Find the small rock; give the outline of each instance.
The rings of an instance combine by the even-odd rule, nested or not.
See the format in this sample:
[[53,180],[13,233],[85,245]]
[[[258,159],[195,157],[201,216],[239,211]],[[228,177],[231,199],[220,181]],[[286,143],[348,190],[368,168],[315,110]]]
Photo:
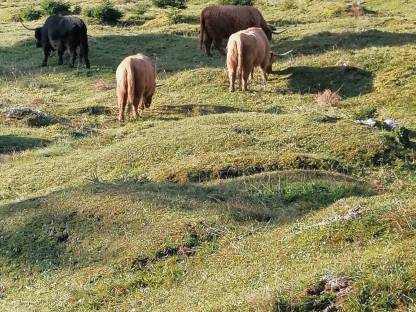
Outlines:
[[400,127],[400,123],[394,120],[390,119],[385,119],[383,123],[385,127],[389,129],[390,130],[394,130],[399,127]]
[[377,125],[377,121],[373,120],[375,119],[370,118],[366,120],[361,120],[361,119],[353,121],[357,124],[365,125],[371,127],[375,127]]

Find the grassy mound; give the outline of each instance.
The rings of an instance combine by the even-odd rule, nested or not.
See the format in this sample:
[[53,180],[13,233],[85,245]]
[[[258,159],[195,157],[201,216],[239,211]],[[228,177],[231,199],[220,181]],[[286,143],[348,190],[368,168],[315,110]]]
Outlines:
[[[58,66],[56,54],[51,56],[48,67],[40,67],[43,52],[35,49],[33,34],[22,27],[14,17],[34,3],[27,0],[0,3],[0,197],[0,311],[8,311],[272,311],[415,311],[415,215],[416,79],[414,73],[416,54],[414,23],[416,7],[413,2],[371,0],[353,7],[344,1],[255,1],[268,23],[285,32],[273,38],[271,45],[278,54],[293,49],[291,56],[279,57],[265,85],[256,71],[248,92],[229,93],[225,59],[215,51],[211,59],[198,49],[199,14],[206,4],[200,1],[188,0],[178,24],[171,24],[164,9],[153,6],[151,1],[117,1],[116,6],[124,15],[117,24],[103,25],[88,22],[91,68]],[[114,72],[123,57],[140,52],[151,56],[156,66],[158,87],[151,107],[139,119],[118,123]],[[24,121],[8,117],[3,112],[23,106],[56,117],[56,122],[32,127]],[[355,118],[375,118],[378,122],[393,118],[402,128],[393,132],[381,127],[370,128],[354,123]],[[101,0],[67,2],[80,13],[100,4]],[[31,28],[42,25],[42,20],[24,22]]]

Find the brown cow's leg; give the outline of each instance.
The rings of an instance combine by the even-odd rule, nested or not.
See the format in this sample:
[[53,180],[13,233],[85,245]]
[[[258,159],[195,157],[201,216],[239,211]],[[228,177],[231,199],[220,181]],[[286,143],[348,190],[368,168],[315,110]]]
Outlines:
[[226,53],[223,47],[222,46],[222,41],[221,39],[217,39],[214,41],[214,45],[219,52],[223,55],[226,55]]
[[206,35],[204,38],[204,44],[206,52],[206,53],[208,56],[212,56],[212,54],[210,50],[211,50],[212,41],[214,41],[210,37]]
[[250,74],[249,80],[252,80],[254,77],[254,66]]
[[266,71],[266,69],[265,71],[262,67],[261,71],[263,82],[266,83],[268,79],[268,75]]
[[139,115],[140,115],[139,110],[139,105],[140,104],[136,103],[133,105],[134,111],[133,115],[136,120]]

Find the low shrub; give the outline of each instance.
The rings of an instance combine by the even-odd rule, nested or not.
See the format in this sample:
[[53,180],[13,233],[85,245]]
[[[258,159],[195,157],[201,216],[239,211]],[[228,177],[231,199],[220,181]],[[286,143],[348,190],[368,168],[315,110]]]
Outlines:
[[361,107],[356,110],[353,115],[354,120],[363,120],[371,118],[375,118],[377,115],[377,110],[375,107],[371,106],[363,106],[365,107]]
[[21,10],[17,16],[26,21],[31,21],[39,19],[41,16],[42,15],[40,10],[35,9],[35,8],[31,6]]
[[176,8],[171,8],[167,11],[166,12],[166,16],[170,24],[176,24],[180,23],[184,21],[184,17],[180,9]]
[[328,6],[324,7],[321,14],[325,17],[328,18],[340,17],[341,16],[345,13],[345,7],[341,5],[334,3],[336,4],[329,4]]
[[186,8],[187,0],[152,0],[153,5],[160,8],[171,7],[182,9]]
[[67,2],[59,0],[43,0],[40,2],[40,6],[42,14],[42,15],[46,16],[60,14],[69,14],[70,12],[70,4]]
[[297,2],[296,4],[295,0],[283,0],[281,3],[282,9],[285,10],[297,9],[298,7]]
[[102,3],[94,7],[87,9],[86,14],[87,16],[96,20],[100,23],[106,24],[110,24],[117,23],[119,20],[123,15],[121,11],[114,7],[113,3],[110,1],[103,1]]
[[253,6],[255,2],[254,0],[221,0],[220,3],[220,4],[229,5],[242,5]]
[[72,14],[77,15],[81,14],[82,9],[80,5],[75,5],[72,11]]

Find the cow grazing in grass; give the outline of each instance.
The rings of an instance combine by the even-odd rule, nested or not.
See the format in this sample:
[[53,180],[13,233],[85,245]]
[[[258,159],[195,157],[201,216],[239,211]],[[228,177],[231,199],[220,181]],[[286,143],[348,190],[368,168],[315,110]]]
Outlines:
[[58,64],[63,65],[63,55],[65,51],[69,52],[71,56],[70,66],[73,67],[77,56],[77,50],[79,50],[79,57],[80,61],[84,61],[86,68],[90,68],[90,63],[88,57],[88,45],[87,28],[84,22],[77,16],[69,16],[53,15],[47,18],[43,26],[33,29],[29,28],[22,24],[26,29],[35,31],[35,37],[37,41],[37,47],[41,47],[43,49],[44,55],[42,66],[46,66],[51,52],[57,50],[59,59]]
[[250,75],[252,76],[255,67],[259,66],[261,70],[263,80],[267,82],[267,76],[271,71],[275,56],[270,47],[267,37],[261,28],[254,27],[232,34],[229,39],[227,46],[227,58],[226,62],[230,84],[229,89],[232,93],[235,89],[235,83],[236,77],[238,77],[240,89],[247,91],[247,82]]
[[128,104],[128,112],[130,112],[132,106],[134,109],[134,117],[138,116],[140,107],[141,112],[145,107],[149,108],[151,104],[153,95],[156,87],[155,78],[155,68],[150,58],[142,54],[138,54],[136,55],[127,57],[119,65],[116,72],[117,88],[117,92],[119,112],[119,120],[124,122],[124,114],[127,102]]
[[221,53],[225,54],[222,46],[222,42],[230,37],[233,33],[252,27],[260,27],[265,33],[268,39],[271,40],[273,33],[278,34],[281,32],[275,32],[273,27],[267,24],[259,10],[253,7],[249,6],[223,5],[215,5],[204,8],[201,13],[200,18],[200,28],[199,39],[200,49],[204,46],[208,56],[211,56],[211,50],[212,42]]

